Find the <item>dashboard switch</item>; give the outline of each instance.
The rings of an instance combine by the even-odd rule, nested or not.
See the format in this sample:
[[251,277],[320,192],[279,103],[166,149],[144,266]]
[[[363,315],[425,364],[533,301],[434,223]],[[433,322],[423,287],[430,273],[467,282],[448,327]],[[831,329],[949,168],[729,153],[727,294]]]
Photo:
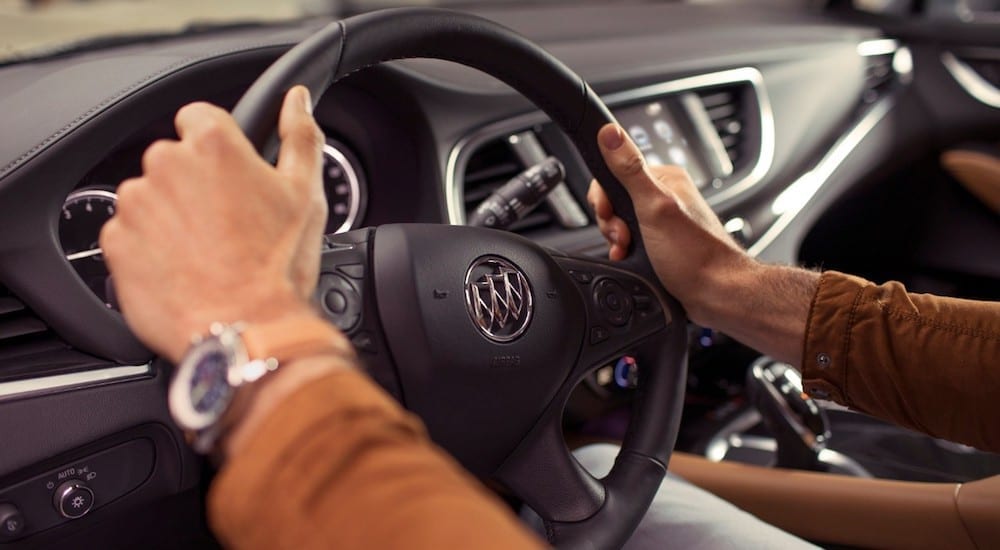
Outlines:
[[79,480],[70,480],[62,484],[55,490],[53,503],[58,513],[63,517],[69,519],[77,519],[84,516],[93,508],[94,502],[94,493],[89,487]]
[[16,537],[22,533],[24,529],[24,519],[17,507],[11,504],[5,503],[0,505],[0,540]]
[[601,326],[595,326],[591,328],[590,335],[590,344],[593,345],[597,344],[606,340],[610,337],[609,331],[605,328]]

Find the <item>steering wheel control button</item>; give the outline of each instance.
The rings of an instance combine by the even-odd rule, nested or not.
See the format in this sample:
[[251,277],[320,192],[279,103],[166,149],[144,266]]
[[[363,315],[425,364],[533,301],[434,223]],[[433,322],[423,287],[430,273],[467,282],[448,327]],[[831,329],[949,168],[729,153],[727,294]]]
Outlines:
[[514,341],[525,332],[531,320],[533,309],[533,296],[527,277],[519,268],[509,261],[498,256],[483,256],[474,261],[467,271],[465,281],[467,310],[473,322],[482,335],[495,342],[505,343]]
[[593,274],[589,272],[576,270],[569,270],[570,276],[577,282],[581,284],[588,284],[592,282],[593,278]]
[[607,322],[618,328],[627,324],[632,314],[632,298],[625,290],[620,283],[612,279],[605,278],[600,280],[594,287],[594,300],[599,310]]
[[366,331],[360,331],[351,339],[352,343],[357,350],[371,354],[377,354],[377,346],[371,334]]
[[325,304],[330,311],[336,314],[343,314],[347,308],[347,299],[341,291],[335,289],[331,289],[325,294],[324,298]]
[[646,311],[650,310],[652,303],[652,299],[650,296],[641,294],[634,294],[632,298],[635,309],[641,311]]
[[593,326],[590,331],[590,344],[595,345],[607,340],[610,336],[609,330],[601,326]]
[[19,536],[24,530],[25,521],[18,508],[11,504],[5,503],[0,504],[0,540],[9,539]]
[[349,264],[345,265],[340,265],[337,267],[337,271],[353,279],[360,280],[364,278],[365,274],[365,267],[361,264]]
[[82,517],[88,513],[94,506],[94,492],[80,480],[70,480],[62,484],[55,490],[53,502],[57,512],[63,517],[69,519],[77,519]]
[[320,277],[317,293],[327,318],[338,328],[347,334],[358,326],[360,322],[362,309],[362,300],[360,294],[353,284],[343,275],[331,273],[323,273]]

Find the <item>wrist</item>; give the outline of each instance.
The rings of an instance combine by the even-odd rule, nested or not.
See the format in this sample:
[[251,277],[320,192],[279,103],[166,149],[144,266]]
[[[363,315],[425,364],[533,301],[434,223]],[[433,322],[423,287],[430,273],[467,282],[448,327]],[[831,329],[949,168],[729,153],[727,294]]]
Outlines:
[[248,443],[261,424],[284,402],[300,389],[319,379],[338,371],[347,370],[355,367],[353,356],[346,353],[341,354],[331,353],[299,358],[284,365],[271,375],[250,387],[244,388],[238,397],[245,401],[239,417],[227,419],[230,427],[222,435],[218,443],[219,457],[222,461],[237,455]]
[[[295,308],[284,311],[284,316],[263,322],[224,324],[214,322],[210,334],[195,343],[180,362],[172,379],[169,396],[170,411],[178,425],[186,431],[197,452],[221,451],[220,440],[242,423],[243,419],[254,407],[257,392],[269,386],[272,381],[285,379],[294,380],[299,378],[281,376],[287,368],[314,357],[342,359],[333,363],[353,365],[353,351],[349,342],[342,333],[308,309]],[[306,374],[315,374],[322,369],[305,369]],[[279,383],[277,387],[287,387],[287,383]],[[303,371],[297,367],[291,371]]]
[[266,324],[293,319],[318,317],[308,302],[299,296],[290,288],[280,289],[266,296],[256,296],[248,300],[232,300],[224,306],[194,306],[176,321],[173,342],[163,352],[164,357],[176,364],[181,360],[194,340],[206,334],[213,323],[231,324],[238,323],[248,326]]

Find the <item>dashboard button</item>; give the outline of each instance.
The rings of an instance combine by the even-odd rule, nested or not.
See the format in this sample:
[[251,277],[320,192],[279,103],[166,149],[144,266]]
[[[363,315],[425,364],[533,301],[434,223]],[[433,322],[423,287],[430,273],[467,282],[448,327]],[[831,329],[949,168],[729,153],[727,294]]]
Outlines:
[[365,275],[365,267],[361,264],[348,264],[346,265],[341,265],[337,267],[338,271],[354,279],[363,279]]
[[93,508],[94,502],[94,493],[89,487],[79,480],[70,480],[62,484],[55,490],[54,497],[54,505],[58,513],[63,517],[69,519],[76,519],[84,516]]
[[24,530],[24,519],[17,507],[11,504],[5,503],[0,505],[0,540],[7,538],[12,538],[21,534]]
[[377,354],[377,347],[370,333],[366,331],[361,331],[351,339],[354,347],[360,351],[372,354]]
[[569,273],[572,278],[576,281],[581,284],[589,284],[593,279],[593,274],[583,271],[574,270],[570,270]]
[[609,331],[605,328],[601,326],[595,326],[591,328],[590,335],[590,344],[594,345],[604,341],[608,339],[610,335]]
[[606,278],[599,281],[594,290],[594,300],[598,309],[607,322],[615,326],[624,326],[630,319],[632,312],[632,298],[616,280]]
[[325,294],[324,299],[326,305],[330,310],[332,312],[336,314],[341,314],[345,312],[347,308],[347,300],[343,293],[336,289],[331,289]]

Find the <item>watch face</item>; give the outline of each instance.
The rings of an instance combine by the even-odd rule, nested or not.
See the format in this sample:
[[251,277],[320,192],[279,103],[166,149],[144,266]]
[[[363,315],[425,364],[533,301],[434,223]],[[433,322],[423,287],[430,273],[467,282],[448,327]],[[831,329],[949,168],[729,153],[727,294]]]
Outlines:
[[221,333],[204,339],[193,346],[178,367],[169,392],[169,403],[171,412],[176,422],[185,430],[201,430],[216,424],[226,411],[233,399],[235,390],[229,380],[229,370],[235,365],[241,365],[247,362],[246,352],[238,335],[234,330],[227,329]]
[[189,385],[191,404],[197,413],[215,416],[222,413],[230,400],[232,389],[227,380],[227,374],[229,363],[229,356],[222,350],[214,350],[203,355],[195,366]]

